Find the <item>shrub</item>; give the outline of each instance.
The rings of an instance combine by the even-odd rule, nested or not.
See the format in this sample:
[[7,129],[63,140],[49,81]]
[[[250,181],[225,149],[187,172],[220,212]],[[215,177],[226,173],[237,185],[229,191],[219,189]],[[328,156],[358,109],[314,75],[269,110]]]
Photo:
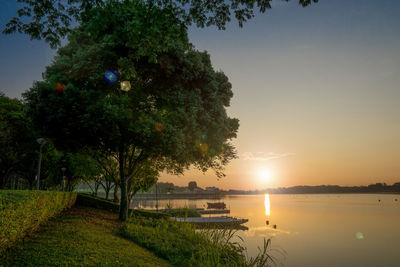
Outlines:
[[0,190],[0,253],[10,246],[16,241],[20,239],[30,232],[37,228],[40,224],[46,221],[51,217],[55,216],[65,209],[71,207],[76,202],[76,194],[74,193],[47,191],[16,191]]
[[192,224],[174,222],[168,219],[163,219],[159,220],[155,219],[140,217],[133,217],[120,229],[123,236],[129,238],[138,244],[152,251],[157,255],[170,261],[173,266],[246,266],[246,259],[244,253],[244,248],[226,239],[221,238],[222,236],[227,237],[230,231],[229,230],[222,232],[218,239],[211,239],[208,235],[201,232],[196,232]]
[[158,256],[167,260],[174,266],[230,266],[257,267],[271,266],[275,265],[275,257],[272,256],[269,248],[271,240],[264,240],[264,247],[259,249],[259,254],[254,258],[247,259],[246,254],[246,250],[241,243],[233,241],[236,231],[230,229],[197,231],[192,224],[177,222],[168,219],[160,219],[148,218],[136,216],[129,219],[121,228],[121,235],[150,250]]
[[172,209],[166,210],[166,213],[173,217],[201,217],[201,215],[198,211],[194,209],[182,208],[178,208],[176,209]]
[[84,193],[78,193],[76,204],[87,207],[91,207],[96,208],[117,212],[119,211],[119,205],[116,203],[109,200]]
[[[169,209],[164,212],[160,212],[151,210],[139,209],[129,209],[129,214],[132,216],[137,216],[149,218],[154,218],[159,219],[171,217],[201,217],[201,214],[196,210],[185,208],[181,208],[177,209]],[[85,193],[78,193],[76,204],[83,206],[97,208],[117,212],[119,211],[119,204],[103,198],[98,197]]]
[[131,216],[136,217],[140,217],[158,219],[163,219],[168,218],[171,216],[165,213],[156,211],[140,209],[130,209],[129,212]]

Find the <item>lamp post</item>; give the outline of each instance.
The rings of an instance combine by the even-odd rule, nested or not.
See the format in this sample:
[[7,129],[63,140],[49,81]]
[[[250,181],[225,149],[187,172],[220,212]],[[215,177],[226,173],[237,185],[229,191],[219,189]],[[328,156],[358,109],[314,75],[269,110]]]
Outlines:
[[158,185],[156,182],[156,209],[158,212]]
[[61,169],[63,174],[63,178],[62,176],[63,181],[61,182],[63,182],[63,186],[62,187],[64,192],[65,190],[65,177],[66,179],[65,175],[65,171],[68,169],[66,167],[62,167]]
[[40,145],[39,154],[38,165],[36,179],[36,190],[39,190],[40,173],[41,165],[41,159],[42,149],[43,145],[47,142],[44,138],[40,138],[36,139],[37,143]]

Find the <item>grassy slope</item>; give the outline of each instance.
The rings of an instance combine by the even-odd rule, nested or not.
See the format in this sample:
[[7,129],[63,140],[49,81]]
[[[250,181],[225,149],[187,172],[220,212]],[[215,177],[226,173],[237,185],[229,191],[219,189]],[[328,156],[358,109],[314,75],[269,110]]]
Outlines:
[[51,220],[28,238],[26,238],[24,244],[21,243],[17,244],[0,258],[0,265],[11,266],[168,266],[168,263],[163,260],[158,258],[150,252],[130,241],[119,236],[118,231],[121,226],[117,219],[117,215],[107,211],[90,208],[76,206],[59,217]]

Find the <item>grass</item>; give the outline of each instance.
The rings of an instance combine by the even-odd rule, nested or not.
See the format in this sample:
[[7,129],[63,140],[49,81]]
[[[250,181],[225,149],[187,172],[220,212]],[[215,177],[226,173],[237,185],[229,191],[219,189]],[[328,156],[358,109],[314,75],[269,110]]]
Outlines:
[[169,215],[173,217],[201,217],[201,215],[197,210],[186,208],[178,208],[174,209],[170,209],[166,210],[166,213]]
[[[177,217],[201,217],[201,214],[197,210],[185,208],[179,208],[175,209],[168,209],[162,212],[161,211],[157,211],[141,209],[129,209],[130,214],[138,215],[144,217],[158,218]],[[100,197],[95,196],[88,194],[82,193],[78,193],[76,203],[82,206],[91,207],[108,210],[116,212],[120,211],[119,210],[119,204],[113,202]]]
[[[246,267],[261,266],[271,266],[274,262],[274,258],[270,256],[269,249],[270,240],[264,242],[264,247],[256,258],[247,258],[245,249],[241,243],[232,241],[236,232],[232,230],[208,230],[196,231],[194,225],[170,221],[171,214],[142,210],[130,210],[131,217],[129,221],[123,224],[119,221],[115,208],[102,200],[86,196],[77,200],[82,204],[62,213],[59,217],[53,218],[40,226],[37,231],[26,231],[31,236],[21,235],[22,241],[14,242],[12,247],[7,249],[0,257],[0,267],[5,266],[167,266],[171,265],[176,266],[242,266]],[[21,197],[18,195],[8,194],[6,198],[3,193],[2,207],[8,207],[5,211],[12,211],[11,207],[12,203],[24,203],[24,201],[13,201],[13,197]],[[45,194],[46,198],[38,198],[42,204],[48,204],[50,209],[54,205],[48,202],[51,194]],[[188,209],[176,209],[174,215],[189,215]],[[36,194],[28,194],[30,198]],[[39,204],[38,208],[44,206]],[[11,221],[11,217],[6,217]],[[33,222],[36,217],[32,217]],[[33,230],[37,228],[29,228]]]
[[168,219],[158,219],[135,216],[125,223],[121,229],[121,234],[143,247],[152,251],[158,256],[167,260],[174,266],[243,266],[247,267],[251,266],[270,266],[274,264],[274,258],[269,255],[269,247],[270,241],[265,241],[264,246],[257,257],[253,258],[247,259],[246,254],[246,249],[238,242],[232,242],[235,235],[235,230],[218,230],[196,231],[193,225],[182,223],[172,221]]
[[21,239],[27,234],[33,231],[50,218],[71,207],[75,202],[76,198],[76,194],[72,193],[67,193],[52,191],[33,191],[27,190],[21,191],[17,190],[13,191],[9,190],[0,190],[0,255],[5,250],[10,247],[16,242]]
[[117,219],[118,215],[108,211],[85,207],[76,206],[71,209],[63,213],[62,216],[52,219],[46,224],[41,227],[22,242],[18,243],[6,252],[0,258],[0,265],[9,266],[169,266],[169,263],[157,257],[149,251],[118,235],[121,224]]

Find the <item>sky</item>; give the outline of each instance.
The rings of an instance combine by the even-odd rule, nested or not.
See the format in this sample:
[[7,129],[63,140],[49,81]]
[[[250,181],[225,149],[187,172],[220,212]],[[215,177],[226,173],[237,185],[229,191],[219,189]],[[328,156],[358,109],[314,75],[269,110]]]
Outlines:
[[[226,167],[226,177],[218,180],[212,170],[205,174],[192,170],[179,177],[162,174],[160,180],[178,185],[187,185],[189,181],[196,181],[200,187],[215,186],[226,189],[240,189],[249,190],[283,186],[333,184],[338,185],[365,185],[378,182],[394,183],[400,181],[400,59],[400,0],[320,0],[318,4],[303,8],[296,1],[284,2],[274,0],[272,9],[263,14],[258,14],[240,29],[235,22],[230,23],[225,31],[219,31],[214,28],[199,29],[194,27],[189,28],[190,41],[200,50],[209,51],[215,69],[223,71],[229,78],[234,94],[227,114],[240,120],[240,126],[237,139],[233,140],[239,157]],[[11,97],[20,97],[21,93],[30,88],[34,80],[41,80],[41,74],[51,62],[55,52],[42,41],[32,41],[26,36],[15,34],[6,36],[0,34],[0,91]],[[16,4],[10,0],[0,0],[0,22],[2,26],[15,14]]]

